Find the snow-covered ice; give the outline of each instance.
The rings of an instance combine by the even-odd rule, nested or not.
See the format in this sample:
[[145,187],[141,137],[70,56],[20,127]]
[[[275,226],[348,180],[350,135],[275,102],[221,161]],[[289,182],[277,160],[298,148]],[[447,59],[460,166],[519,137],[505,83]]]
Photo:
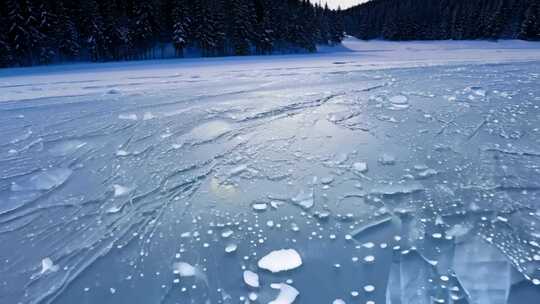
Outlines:
[[[540,296],[540,43],[518,41],[363,42],[348,38],[342,46],[310,54],[65,65],[0,70],[0,286],[0,303],[255,303],[482,303],[527,304]],[[243,277],[248,270],[259,275],[259,287],[255,290],[253,276]]]

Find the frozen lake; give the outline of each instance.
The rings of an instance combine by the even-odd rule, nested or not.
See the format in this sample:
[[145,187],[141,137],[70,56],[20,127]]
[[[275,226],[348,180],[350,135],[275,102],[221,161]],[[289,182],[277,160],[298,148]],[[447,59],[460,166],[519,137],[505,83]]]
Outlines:
[[486,42],[360,42],[348,38],[343,47],[321,50],[320,54],[73,65],[0,70],[0,303],[202,303],[300,303],[422,304],[426,303],[537,304],[540,297],[540,44],[516,41]]

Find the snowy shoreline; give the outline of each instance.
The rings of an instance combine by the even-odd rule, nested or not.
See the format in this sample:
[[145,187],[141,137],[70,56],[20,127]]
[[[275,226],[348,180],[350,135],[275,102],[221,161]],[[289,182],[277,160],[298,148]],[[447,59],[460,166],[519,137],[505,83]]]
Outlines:
[[[484,41],[411,41],[405,42],[375,41],[362,41],[348,37],[341,46],[320,48],[318,53],[308,54],[236,57],[202,58],[100,63],[82,63],[22,68],[10,68],[0,70],[0,102],[67,96],[85,96],[95,94],[108,94],[113,90],[134,93],[143,91],[147,94],[154,90],[168,89],[170,83],[186,83],[198,81],[215,81],[243,73],[249,73],[255,76],[263,72],[269,75],[278,75],[286,71],[305,74],[316,73],[320,71],[336,72],[429,66],[469,64],[487,64],[534,61],[540,60],[540,43],[515,40],[502,40],[498,42]],[[173,79],[177,82],[166,82]]]

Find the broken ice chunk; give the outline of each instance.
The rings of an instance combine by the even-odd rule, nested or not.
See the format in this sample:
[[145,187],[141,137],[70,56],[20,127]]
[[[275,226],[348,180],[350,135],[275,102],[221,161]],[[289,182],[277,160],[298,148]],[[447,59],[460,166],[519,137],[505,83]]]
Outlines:
[[244,271],[243,276],[244,281],[248,286],[252,287],[257,288],[260,286],[259,283],[259,277],[256,273],[249,270],[245,270],[247,271]]
[[150,120],[156,117],[150,112],[145,112],[143,115],[143,120]]
[[197,273],[197,269],[191,265],[187,263],[183,262],[175,262],[173,265],[173,271],[174,273],[179,275],[182,277],[191,277],[196,275]]
[[232,253],[236,251],[237,249],[237,245],[235,244],[230,244],[225,247],[225,252],[228,253]]
[[274,273],[294,269],[302,265],[302,261],[301,257],[297,251],[293,249],[282,249],[280,250],[272,251],[258,261],[258,267],[268,270]]
[[373,263],[375,261],[375,257],[371,255],[366,256],[364,258],[364,262],[367,263]]
[[373,292],[375,290],[375,286],[371,285],[365,285],[363,288],[365,292]]
[[325,177],[321,178],[321,184],[325,185],[329,185],[330,184],[334,181],[334,177],[330,176]]
[[415,183],[397,183],[395,184],[381,184],[374,187],[370,192],[370,194],[383,195],[392,196],[390,195],[408,194],[424,190],[424,188],[421,184]]
[[55,169],[50,169],[42,171],[32,176],[28,179],[24,181],[17,183],[13,183],[11,186],[11,191],[41,191],[50,190],[59,186],[65,183],[71,175],[73,171],[71,169],[63,168],[59,168]]
[[124,150],[119,150],[116,152],[116,156],[125,156],[129,155],[129,152],[128,152]]
[[343,300],[339,298],[335,299],[332,303],[333,304],[345,304],[347,303]]
[[236,167],[230,170],[227,175],[230,177],[233,177],[238,175],[242,173],[248,169],[248,166],[244,164]]
[[115,184],[113,185],[114,193],[114,197],[119,197],[127,195],[130,191],[130,189],[124,186],[118,185],[119,184]]
[[494,246],[492,246],[476,235],[466,241],[456,244],[455,253],[453,259],[453,268],[463,286],[472,299],[471,303],[491,304],[492,303],[507,303],[508,297],[512,284],[512,266],[504,255]]
[[408,98],[406,96],[402,95],[395,95],[397,96],[393,96],[389,99],[391,103],[396,104],[406,104],[408,100]]
[[278,283],[280,284],[271,284],[271,288],[275,289],[279,289],[280,291],[277,297],[277,298],[272,301],[271,301],[267,304],[289,304],[293,303],[296,298],[299,294],[298,290],[297,290],[293,287],[287,284],[283,283]]
[[252,208],[256,211],[265,211],[267,208],[267,204],[265,203],[254,203],[253,205],[252,203]]
[[368,171],[368,167],[366,162],[357,162],[353,164],[353,170],[358,173],[364,173]]
[[229,229],[227,229],[221,233],[221,235],[223,238],[227,238],[231,236],[234,233],[233,230]]
[[118,212],[123,208],[120,206],[114,206],[108,209],[107,210],[106,212],[110,214],[113,214]]
[[385,153],[381,155],[378,160],[380,164],[385,165],[391,165],[395,164],[395,157],[391,155]]
[[42,260],[42,269],[40,273],[43,274],[49,272],[54,272],[58,271],[59,267],[58,265],[54,265],[53,261],[48,257],[47,257]]
[[423,179],[428,178],[437,174],[439,173],[435,170],[430,168],[428,169],[427,169],[418,173],[418,177],[419,179]]
[[313,190],[311,189],[312,190],[308,191],[301,190],[299,194],[297,194],[293,199],[292,197],[292,201],[301,207],[305,209],[308,209],[314,206],[314,199]]
[[256,293],[252,292],[248,295],[249,300],[251,300],[253,302],[257,300],[258,296]]
[[124,120],[137,120],[138,118],[136,114],[120,114],[118,117],[119,119]]
[[401,110],[409,108],[408,99],[406,96],[400,95],[396,95],[398,96],[394,96],[389,99],[391,103],[389,109],[394,110]]
[[49,152],[54,155],[59,156],[65,156],[76,151],[77,150],[85,146],[86,142],[81,141],[77,140],[71,140],[63,142],[62,142],[55,145],[49,149]]

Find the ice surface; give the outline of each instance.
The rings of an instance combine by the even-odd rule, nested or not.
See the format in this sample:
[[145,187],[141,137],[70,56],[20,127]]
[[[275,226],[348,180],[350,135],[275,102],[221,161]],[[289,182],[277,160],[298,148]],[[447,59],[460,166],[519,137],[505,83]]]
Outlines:
[[258,261],[258,265],[260,268],[268,270],[275,273],[276,272],[291,270],[301,266],[302,265],[302,261],[301,257],[297,251],[293,249],[279,249],[271,252],[264,256]]
[[18,182],[14,182],[11,186],[11,191],[40,191],[49,190],[59,186],[66,182],[71,175],[72,174],[72,170],[65,168],[59,168],[57,169],[48,169],[31,176],[30,178],[24,179]]
[[[0,285],[0,303],[266,303],[275,300],[281,290],[289,291],[278,282],[302,292],[293,303],[331,303],[338,298],[349,303],[485,303],[528,304],[540,296],[540,128],[539,43],[514,41],[365,42],[347,39],[338,53],[327,49],[318,54],[217,58],[71,65],[0,70],[0,245]],[[243,271],[257,271],[261,284],[256,290],[243,282]]]

